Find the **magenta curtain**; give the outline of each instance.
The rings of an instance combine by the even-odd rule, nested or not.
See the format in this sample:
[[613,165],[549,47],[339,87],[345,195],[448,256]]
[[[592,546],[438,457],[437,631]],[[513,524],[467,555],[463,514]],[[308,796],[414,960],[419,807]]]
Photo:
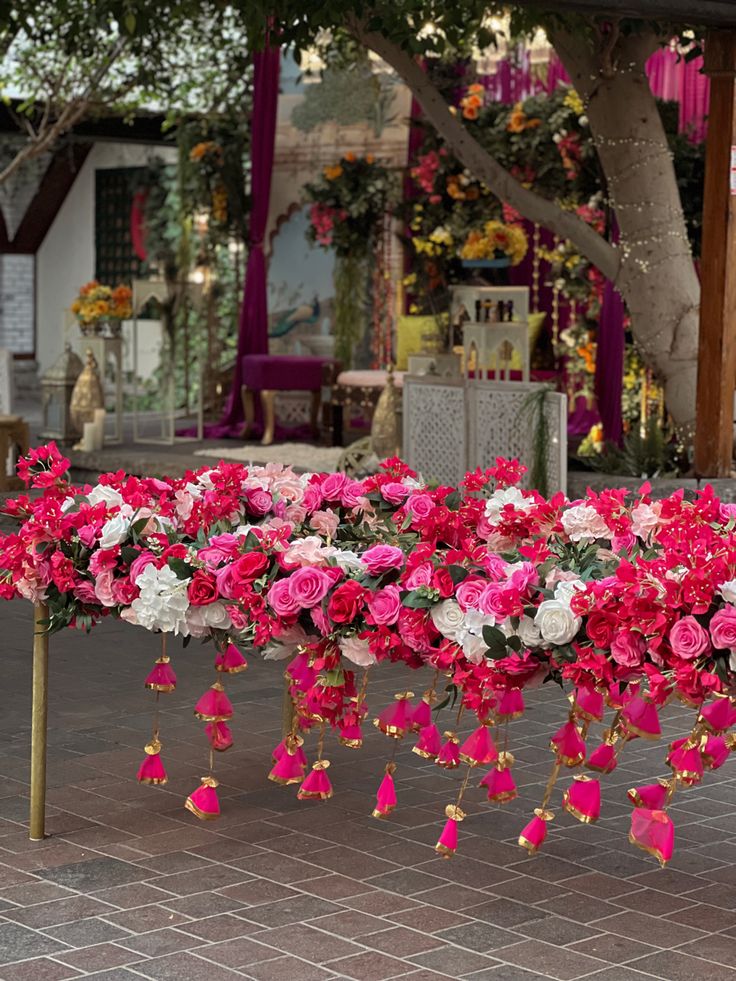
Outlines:
[[241,392],[242,376],[242,359],[243,355],[268,353],[267,273],[264,242],[269,210],[271,180],[274,151],[279,82],[280,54],[279,47],[269,47],[254,55],[254,85],[251,124],[251,207],[247,263],[239,324],[238,344],[233,383],[223,417],[217,425],[208,430],[208,436],[238,435],[243,421]]

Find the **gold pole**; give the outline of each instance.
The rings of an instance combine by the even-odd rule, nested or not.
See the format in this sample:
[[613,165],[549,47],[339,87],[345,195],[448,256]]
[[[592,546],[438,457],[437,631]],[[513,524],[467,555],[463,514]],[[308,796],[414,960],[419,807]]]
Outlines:
[[290,691],[290,680],[285,674],[284,679],[284,683],[282,707],[282,736],[285,737],[291,732],[294,724],[294,707],[292,697]]
[[32,710],[29,838],[34,841],[43,840],[45,835],[46,771],[47,747],[48,669],[48,651],[49,645],[48,622],[49,615],[48,606],[42,602],[37,602],[34,608],[33,675],[32,686]]

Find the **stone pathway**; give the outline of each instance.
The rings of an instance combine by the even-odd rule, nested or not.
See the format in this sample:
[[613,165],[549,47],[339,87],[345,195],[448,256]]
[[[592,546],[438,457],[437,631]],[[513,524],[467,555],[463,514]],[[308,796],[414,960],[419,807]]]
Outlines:
[[[358,753],[329,744],[335,798],[327,803],[297,802],[294,788],[280,788],[266,780],[271,749],[280,736],[281,667],[252,659],[249,671],[229,681],[236,746],[217,760],[223,815],[219,823],[199,823],[181,805],[207,764],[202,724],[192,718],[193,701],[212,680],[210,649],[195,643],[173,654],[181,686],[163,701],[161,730],[170,782],[163,788],[140,787],[134,778],[151,725],[153,698],[141,685],[157,650],[155,637],[112,621],[88,636],[68,632],[51,640],[49,840],[32,844],[26,838],[30,691],[30,607],[1,604],[3,708],[0,722],[0,980],[53,981],[82,977],[108,981],[237,981],[319,981],[326,978],[503,981],[593,978],[597,981],[726,981],[736,976],[736,768],[732,762],[694,791],[676,796],[676,858],[665,871],[628,845],[627,786],[661,774],[662,745],[632,744],[615,774],[604,783],[604,816],[596,826],[582,826],[559,809],[543,853],[530,860],[514,841],[542,793],[552,760],[545,746],[557,719],[558,692],[540,691],[525,722],[510,731],[521,798],[505,808],[489,805],[478,790],[470,791],[457,857],[447,862],[434,855],[445,804],[453,800],[461,775],[440,771],[403,748],[397,753],[399,806],[389,823],[371,819],[372,800],[391,746],[374,731]],[[369,700],[377,710],[406,682],[406,671],[388,666],[376,673]],[[669,734],[685,731],[672,722]]]

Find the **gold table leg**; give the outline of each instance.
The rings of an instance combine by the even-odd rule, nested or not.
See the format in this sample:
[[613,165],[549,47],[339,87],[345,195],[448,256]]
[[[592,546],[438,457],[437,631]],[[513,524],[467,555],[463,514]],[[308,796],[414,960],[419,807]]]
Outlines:
[[264,427],[261,445],[266,446],[270,445],[274,442],[275,428],[275,390],[261,390],[261,401],[263,413],[263,423]]
[[254,393],[243,384],[241,387],[241,395],[244,413],[244,423],[242,433],[242,438],[247,439],[251,433],[255,419],[254,397]]
[[34,631],[33,654],[31,757],[29,838],[34,841],[43,840],[45,836],[46,774],[47,748],[48,670],[48,652],[49,646],[48,623],[49,612],[46,603],[36,603],[34,609]]

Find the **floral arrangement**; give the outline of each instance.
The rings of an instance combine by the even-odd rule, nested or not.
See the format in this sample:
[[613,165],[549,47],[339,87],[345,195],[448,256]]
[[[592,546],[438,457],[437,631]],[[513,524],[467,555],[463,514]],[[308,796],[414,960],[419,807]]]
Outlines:
[[222,179],[222,173],[224,166],[224,155],[222,146],[214,140],[206,140],[196,143],[192,148],[189,155],[190,162],[199,164],[207,176],[208,182],[212,184],[210,205],[212,217],[215,221],[221,224],[227,223],[228,217],[228,194]]
[[338,257],[368,256],[385,216],[392,203],[396,189],[396,183],[389,170],[370,154],[361,157],[349,151],[334,164],[324,167],[320,180],[305,185],[304,191],[309,208],[310,225],[308,239],[324,248],[333,248]]
[[124,320],[132,317],[132,292],[130,288],[124,285],[119,285],[113,288],[93,280],[80,288],[78,296],[71,305],[71,309],[80,324],[84,328],[93,328],[102,321],[115,320]]
[[528,250],[528,239],[521,225],[506,224],[496,220],[492,220],[485,223],[482,230],[471,230],[468,235],[459,253],[464,260],[509,260],[511,265],[516,266],[522,261]]
[[[601,810],[601,776],[613,772],[631,740],[661,738],[660,713],[674,697],[692,708],[692,725],[666,752],[667,777],[629,790],[632,842],[665,863],[672,855],[675,829],[667,809],[674,793],[698,784],[736,749],[736,532],[736,505],[722,504],[708,487],[690,502],[679,491],[664,501],[652,501],[647,484],[634,495],[615,489],[574,501],[519,489],[524,468],[508,460],[467,475],[459,488],[428,486],[399,460],[386,461],[378,474],[358,482],[343,474],[296,474],[283,467],[250,468],[226,463],[167,480],[105,474],[96,486],[73,487],[66,481],[67,462],[52,443],[21,460],[18,473],[42,494],[8,501],[3,510],[19,519],[19,532],[0,538],[0,596],[48,603],[50,631],[69,625],[86,628],[110,614],[151,630],[214,640],[217,680],[194,706],[213,750],[226,749],[233,741],[228,725],[233,709],[221,680],[247,666],[238,645],[248,644],[267,657],[286,658],[294,709],[293,729],[274,751],[272,781],[297,787],[300,800],[332,797],[324,742],[330,730],[343,745],[359,748],[367,717],[392,740],[417,739],[412,750],[431,765],[468,770],[437,842],[438,853],[449,857],[457,848],[464,788],[480,767],[489,768],[480,781],[490,800],[502,804],[517,796],[506,723],[524,714],[524,690],[549,679],[568,689],[558,730],[551,734],[552,773],[544,796],[518,840],[532,854],[541,847],[554,814],[549,808],[558,778],[566,769],[581,769],[563,791],[561,808],[585,824],[597,820]],[[367,699],[372,672],[386,659],[428,672],[428,687],[416,703],[406,691],[380,712],[370,714]],[[385,819],[397,805],[401,780],[391,759],[378,786],[374,816]],[[211,771],[185,803],[198,818],[218,815],[217,779]],[[160,732],[155,727],[138,775],[143,783],[165,783]],[[438,685],[454,689],[461,703],[458,717],[442,738],[439,727]],[[171,691],[177,682],[169,656],[163,652],[145,683],[156,692]],[[310,768],[303,745],[314,731],[316,758]],[[464,712],[473,730],[463,739],[457,727]]]

